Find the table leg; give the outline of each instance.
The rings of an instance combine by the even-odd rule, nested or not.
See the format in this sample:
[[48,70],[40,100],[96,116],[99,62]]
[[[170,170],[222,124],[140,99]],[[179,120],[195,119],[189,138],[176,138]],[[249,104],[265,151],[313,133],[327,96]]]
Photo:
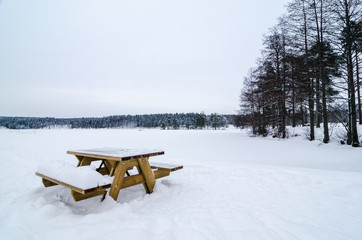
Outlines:
[[142,174],[145,180],[145,182],[146,188],[145,189],[147,193],[152,193],[155,183],[155,177],[149,163],[148,158],[139,158],[138,160],[138,164],[141,171],[140,174]]
[[116,167],[117,167],[118,162],[109,160],[106,160],[105,163],[106,168],[109,170],[109,174],[107,175],[111,176],[114,176]]
[[79,161],[77,167],[82,166],[89,166],[91,164],[92,160],[91,158],[80,156],[76,156],[76,157],[78,160]]
[[109,195],[116,201],[118,197],[119,192],[122,186],[123,181],[127,170],[127,166],[126,162],[120,162],[116,168],[115,170],[114,177],[114,178]]

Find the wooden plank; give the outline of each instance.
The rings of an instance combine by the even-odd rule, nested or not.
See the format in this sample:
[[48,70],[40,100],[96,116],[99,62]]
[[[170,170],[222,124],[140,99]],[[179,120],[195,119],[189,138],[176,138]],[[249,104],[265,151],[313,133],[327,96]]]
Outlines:
[[147,194],[148,192],[148,188],[145,182],[144,175],[143,177],[142,172],[139,165],[136,166],[136,167],[139,174],[140,175],[141,175],[143,180],[142,183],[144,188]]
[[46,176],[37,172],[36,171],[36,175],[54,183],[60,185],[67,187],[77,192],[84,194],[84,189],[79,188],[75,186],[73,186],[69,184],[65,183],[55,179],[48,176]]
[[183,169],[183,165],[179,165],[163,163],[159,163],[151,162],[150,164],[152,169],[169,169],[171,172],[176,171],[182,169]]
[[141,158],[147,158],[153,156],[163,155],[164,153],[164,151],[150,153],[144,154],[136,154],[132,156],[120,157],[108,155],[97,154],[93,154],[81,152],[73,151],[67,151],[67,154],[71,154],[77,156],[82,156],[92,158],[99,160],[103,160],[103,159],[116,161],[120,161],[136,159]]
[[42,178],[43,185],[46,187],[48,187],[57,185],[59,185],[55,183],[44,178]]
[[101,167],[103,168],[97,169],[97,173],[98,172],[103,175],[109,175],[109,170],[105,167]]
[[127,166],[127,170],[129,171],[133,169],[133,168],[138,166],[139,165],[138,160],[134,159],[126,161]]
[[[145,180],[142,174],[139,174],[135,175],[127,177],[124,178],[121,188],[122,189],[129,187],[135,186],[136,185],[145,183]],[[171,171],[167,171],[157,170],[155,172],[154,170],[155,179],[156,179],[164,177],[169,176],[170,172]]]
[[96,190],[88,193],[82,194],[80,193],[72,190],[71,193],[73,197],[73,198],[76,202],[87,199],[93,197],[106,194],[106,190],[104,189],[98,189]]
[[113,176],[114,174],[114,172],[118,163],[117,161],[107,160],[105,160],[105,165],[109,171],[109,176]]
[[86,157],[83,157],[79,163],[78,162],[78,167],[83,166],[88,166],[92,163],[91,162],[95,160],[95,159],[90,158]]
[[82,161],[82,159],[85,157],[81,156],[75,156],[78,160],[77,168],[78,167],[82,165],[80,165]]
[[130,157],[124,157],[122,158],[123,162],[125,160],[137,159],[142,158],[148,158],[152,156],[164,155],[163,154],[165,153],[163,152],[158,152],[154,153],[144,154],[137,155]]
[[67,187],[76,192],[83,194],[89,193],[95,191],[96,191],[99,189],[105,189],[111,187],[111,184],[108,184],[88,189],[82,189],[80,188],[66,183],[50,177],[48,176],[46,176],[37,172],[36,171],[36,175],[43,178],[44,179],[58,185],[61,185]]
[[111,188],[111,184],[108,184],[104,185],[98,186],[94,188],[86,189],[84,191],[85,194],[89,193],[102,189],[106,189]]
[[[109,175],[110,176],[114,176],[115,174],[115,170],[118,165],[119,163],[120,165],[120,162],[114,161],[105,160],[106,166],[108,166],[108,164],[111,168]],[[131,170],[136,166],[138,166],[138,161],[134,159],[132,160],[126,161],[127,169],[127,170]]]
[[133,186],[140,184],[146,183],[145,182],[144,178],[142,174],[136,174],[138,175],[128,176],[130,177],[125,177],[123,182],[121,188],[122,189]]
[[141,171],[141,173],[144,177],[147,188],[146,191],[148,193],[152,193],[155,183],[155,177],[151,168],[148,161],[148,158],[141,158],[137,160]]
[[115,177],[114,178],[109,195],[116,201],[118,197],[119,192],[122,186],[123,181],[125,177],[125,174],[127,170],[127,166],[126,162],[120,162],[117,167],[114,174]]
[[156,179],[164,177],[169,176],[171,171],[166,169],[167,170],[163,169],[159,169],[155,171],[154,170],[154,174]]

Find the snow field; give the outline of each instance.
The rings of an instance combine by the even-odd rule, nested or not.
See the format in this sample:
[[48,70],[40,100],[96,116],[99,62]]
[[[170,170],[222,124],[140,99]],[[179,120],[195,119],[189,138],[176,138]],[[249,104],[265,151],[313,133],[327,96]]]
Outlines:
[[[251,137],[244,131],[232,129],[222,131],[204,130],[178,130],[174,131],[123,129],[83,130],[55,129],[49,130],[25,130],[19,131],[0,129],[0,163],[2,167],[0,194],[0,229],[1,239],[114,239],[122,237],[132,239],[306,239],[361,239],[362,213],[362,150],[332,143],[327,145],[306,141],[302,135],[285,140]],[[108,196],[102,203],[98,197],[75,203],[71,196],[70,190],[60,186],[44,188],[39,177],[34,174],[39,165],[57,161],[76,165],[75,156],[65,154],[68,149],[96,148],[95,147],[155,148],[165,150],[165,156],[150,157],[150,161],[184,164],[184,169],[172,173],[166,178],[158,179],[153,193],[148,196],[141,185],[121,190],[117,203]],[[295,129],[299,134],[305,130]]]

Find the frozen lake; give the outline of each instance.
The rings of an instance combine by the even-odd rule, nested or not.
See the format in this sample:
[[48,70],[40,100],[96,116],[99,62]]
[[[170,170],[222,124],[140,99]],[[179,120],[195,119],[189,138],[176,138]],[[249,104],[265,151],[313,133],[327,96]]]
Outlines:
[[[302,130],[298,130],[299,136],[284,140],[268,138],[250,137],[247,132],[234,129],[222,130],[188,130],[90,129],[72,129],[14,130],[0,129],[0,163],[2,167],[0,194],[0,239],[113,239],[123,237],[130,239],[305,239],[362,239],[362,149],[340,145],[335,142],[325,145],[318,141],[312,142],[305,140]],[[151,161],[182,164],[184,169],[172,173],[169,177],[157,180],[153,194],[147,195],[141,185],[121,190],[117,203],[108,196],[102,203],[98,197],[75,203],[71,196],[70,190],[59,186],[44,188],[39,177],[34,174],[39,164],[60,161],[76,165],[75,156],[65,154],[68,149],[87,149],[100,147],[163,149],[166,155],[150,158]]]

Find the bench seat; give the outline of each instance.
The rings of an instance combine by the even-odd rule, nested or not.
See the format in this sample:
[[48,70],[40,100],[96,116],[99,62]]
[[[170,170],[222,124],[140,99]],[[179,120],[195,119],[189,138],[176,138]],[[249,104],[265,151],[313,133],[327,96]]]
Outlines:
[[55,166],[54,164],[50,165],[42,165],[42,166],[37,169],[36,175],[42,178],[42,181],[45,187],[48,187],[57,185],[61,185],[71,189],[72,191],[72,195],[75,201],[79,201],[87,198],[96,196],[101,195],[106,193],[106,189],[111,187],[111,179],[93,170],[90,166],[78,167],[66,165],[61,165]]
[[153,171],[156,179],[164,177],[169,176],[171,172],[173,172],[182,169],[183,167],[182,165],[168,164],[164,163],[150,162],[151,169],[155,169],[157,170]]
[[159,169],[170,170],[171,172],[176,171],[184,168],[183,167],[182,165],[170,164],[166,163],[150,162],[151,168],[154,169]]

